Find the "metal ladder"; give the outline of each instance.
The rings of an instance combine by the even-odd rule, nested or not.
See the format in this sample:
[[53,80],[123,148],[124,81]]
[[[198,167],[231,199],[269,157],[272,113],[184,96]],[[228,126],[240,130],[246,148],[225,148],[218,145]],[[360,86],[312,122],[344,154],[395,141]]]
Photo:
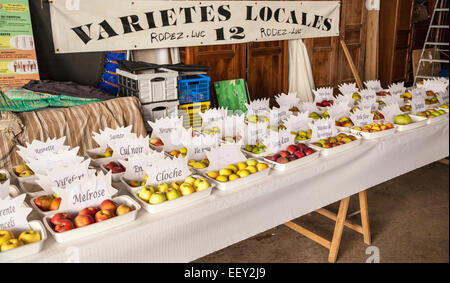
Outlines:
[[[425,40],[414,81],[414,85],[416,85],[417,79],[430,79],[435,77],[433,76],[436,63],[444,63],[448,64],[450,60],[440,59],[436,58],[439,53],[443,52],[447,52],[448,57],[449,48],[449,43],[447,42],[441,41],[442,36],[441,31],[449,29],[448,20],[448,11],[449,13],[448,1],[437,0],[434,8],[430,23]],[[432,71],[430,76],[424,75],[420,75],[420,72],[425,62],[431,63],[431,67]],[[433,46],[432,58],[423,58],[428,46]],[[435,34],[434,39],[430,39],[432,30],[435,30]],[[437,15],[437,22],[435,25],[435,18]],[[447,49],[442,49],[442,47],[447,47]]]

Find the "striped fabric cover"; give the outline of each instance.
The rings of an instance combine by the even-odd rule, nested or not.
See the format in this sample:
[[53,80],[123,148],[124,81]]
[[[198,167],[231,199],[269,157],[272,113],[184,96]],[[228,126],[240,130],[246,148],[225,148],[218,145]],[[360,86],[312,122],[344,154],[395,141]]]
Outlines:
[[48,138],[59,138],[66,135],[66,140],[65,144],[73,147],[80,146],[79,155],[84,156],[86,149],[94,148],[98,146],[92,138],[93,132],[98,132],[106,127],[114,128],[118,126],[126,126],[133,125],[132,131],[137,134],[145,136],[147,134],[142,116],[140,103],[138,98],[134,97],[121,97],[101,102],[97,102],[75,107],[18,113],[25,127],[23,132],[14,139],[8,138],[4,135],[0,136],[0,168],[4,168],[8,169],[24,162],[20,156],[16,154],[17,144],[24,146],[26,142],[31,142],[35,139],[44,141]]

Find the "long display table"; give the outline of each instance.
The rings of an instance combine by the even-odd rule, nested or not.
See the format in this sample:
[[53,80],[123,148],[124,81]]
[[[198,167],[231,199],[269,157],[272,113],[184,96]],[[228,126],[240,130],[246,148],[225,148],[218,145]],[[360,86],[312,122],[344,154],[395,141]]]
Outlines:
[[[188,206],[157,214],[149,214],[144,209],[140,211],[136,221],[125,226],[73,242],[66,244],[58,244],[50,237],[39,254],[21,259],[22,262],[65,262],[69,261],[92,262],[189,262],[260,233],[386,181],[448,156],[449,152],[449,121],[447,120],[406,132],[398,132],[391,136],[370,141],[364,140],[359,147],[339,154],[320,158],[303,167],[284,172],[271,171],[270,175],[251,185],[230,191],[222,191],[214,190],[211,196]],[[41,219],[34,211],[29,219]],[[125,188],[121,188],[119,194],[126,194]]]

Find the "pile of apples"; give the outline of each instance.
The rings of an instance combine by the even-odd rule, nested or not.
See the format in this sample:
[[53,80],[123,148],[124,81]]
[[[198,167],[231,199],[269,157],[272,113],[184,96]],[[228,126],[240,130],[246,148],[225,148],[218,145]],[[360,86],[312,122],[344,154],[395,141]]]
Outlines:
[[209,182],[204,178],[198,178],[190,176],[182,182],[179,181],[173,182],[170,185],[166,183],[162,183],[156,186],[156,188],[148,185],[143,188],[138,192],[137,196],[142,200],[148,203],[153,205],[178,198],[184,196],[190,195],[190,194],[208,189],[210,186]]
[[221,129],[217,127],[213,127],[212,129],[203,129],[202,128],[201,133],[209,135],[213,135],[218,134],[222,131],[219,130]]
[[321,107],[329,107],[333,105],[334,103],[334,101],[332,100],[324,100],[320,102],[318,102],[317,101],[316,106]]
[[382,122],[377,122],[361,127],[355,127],[353,128],[354,130],[363,132],[370,133],[378,132],[387,130],[395,128],[393,127],[395,126],[391,123],[387,123],[383,124]]
[[412,111],[412,106],[410,105],[403,105],[405,106],[401,106],[400,109],[402,112],[408,112]]
[[53,211],[58,210],[61,202],[61,198],[56,196],[57,195],[48,196],[50,195],[43,195],[45,196],[40,196],[34,199],[34,203],[37,207],[43,211],[47,212],[48,211]]
[[41,236],[39,232],[32,230],[25,231],[21,233],[17,239],[15,237],[12,231],[4,230],[0,230],[0,252],[5,252],[12,249],[25,245],[40,241],[41,240]]
[[155,138],[151,138],[149,141],[150,144],[156,147],[163,146],[164,144],[161,139],[154,137]]
[[173,150],[168,154],[170,155],[177,158],[181,155],[183,157],[185,157],[187,154],[187,149],[184,147],[183,147],[178,150]]
[[426,105],[430,105],[439,103],[439,100],[435,97],[432,97],[425,99],[425,103]]
[[111,170],[113,174],[115,174],[122,173],[126,171],[126,169],[121,163],[117,162],[111,162],[105,165],[106,170]]
[[314,112],[310,113],[309,118],[311,118],[317,120],[325,118],[329,118],[330,117],[327,111],[326,111],[322,114],[318,114],[320,113]]
[[444,115],[447,113],[443,110],[431,109],[425,111],[417,113],[417,116],[429,118],[433,118],[438,117],[442,115]]
[[359,93],[355,93],[352,95],[352,99],[355,100],[361,100],[361,95]]
[[302,130],[298,132],[291,132],[291,134],[295,136],[295,140],[300,141],[305,141],[311,139],[312,134],[312,130],[310,129],[306,130],[308,131],[302,131]]
[[233,137],[227,136],[228,137],[224,137],[223,140],[224,142],[235,143],[236,143],[240,141],[242,137],[238,136]]
[[7,180],[8,180],[8,176],[6,174],[2,173],[0,173],[0,184],[1,184]]
[[207,173],[208,177],[209,177],[219,182],[223,183],[235,180],[240,178],[244,178],[252,174],[268,169],[270,167],[265,163],[259,162],[254,159],[248,159],[247,162],[241,162],[235,165],[233,164],[227,166],[221,169],[217,172],[213,171]]
[[408,92],[405,92],[404,94],[399,97],[403,98],[406,102],[406,100],[412,100],[412,94]]
[[448,111],[449,107],[449,103],[445,104],[444,104],[440,106],[440,108],[445,109],[447,109]]
[[338,119],[335,123],[336,126],[343,127],[350,127],[354,126],[354,125],[350,118],[346,117],[342,117]]
[[268,121],[270,120],[266,117],[259,117],[256,115],[250,115],[247,119],[248,122],[255,123],[262,121],[263,122]]
[[113,217],[122,215],[132,211],[131,207],[124,205],[118,205],[111,200],[105,200],[100,204],[99,208],[93,207],[88,207],[81,210],[75,218],[71,218],[68,213],[56,213],[51,219],[52,229],[53,227],[54,231],[59,233],[78,228],[84,227],[94,223],[101,222],[109,219]]
[[287,149],[276,154],[265,157],[268,160],[282,164],[286,164],[287,163],[304,157],[312,154],[316,152],[315,150],[304,144],[301,143],[297,145],[291,145],[286,148]]
[[257,142],[256,145],[248,145],[244,147],[244,150],[248,152],[256,154],[260,154],[265,152],[267,151],[267,147],[263,144],[259,142]]
[[205,158],[204,160],[198,161],[193,159],[188,161],[188,166],[189,166],[195,169],[203,169],[208,167],[209,165],[209,160]]
[[107,147],[105,151],[105,152],[100,155],[95,155],[91,157],[94,159],[98,159],[111,157],[113,153],[113,152],[112,148],[108,147]]
[[29,176],[34,175],[34,173],[26,164],[22,164],[17,166],[13,170],[16,175],[16,176],[21,177],[25,177]]
[[336,136],[325,139],[320,140],[317,142],[311,143],[314,145],[318,147],[325,148],[331,148],[346,144],[356,140],[358,139],[355,136],[343,133],[341,133]]
[[371,112],[374,116],[373,115],[373,120],[384,120],[385,118],[383,114],[381,112],[377,111],[373,111]]
[[376,95],[382,97],[384,97],[390,95],[390,93],[386,91],[383,90],[381,91],[376,92]]

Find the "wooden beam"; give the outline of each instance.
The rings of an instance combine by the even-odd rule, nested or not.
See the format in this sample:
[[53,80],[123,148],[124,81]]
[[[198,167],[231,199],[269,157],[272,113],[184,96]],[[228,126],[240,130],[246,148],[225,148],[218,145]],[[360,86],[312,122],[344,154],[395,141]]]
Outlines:
[[371,245],[370,224],[369,226],[368,204],[367,201],[367,191],[363,191],[359,193],[359,199],[361,214],[362,229],[364,238],[364,242],[368,245]]
[[342,237],[343,230],[349,205],[350,197],[346,197],[348,198],[345,198],[340,201],[339,210],[337,216],[336,224],[333,235],[328,261],[331,263],[335,263],[337,258],[338,253]]
[[365,72],[364,76],[365,80],[378,80],[378,62],[379,40],[379,10],[369,10],[367,16],[366,39],[366,51],[365,58],[366,56],[365,65]]
[[449,166],[449,159],[444,159],[437,161],[445,165]]
[[364,88],[362,84],[362,82],[356,68],[352,58],[347,47],[346,43],[341,38],[340,43],[341,45],[348,63],[349,63],[351,70],[356,82],[359,89],[363,89]]
[[306,229],[299,225],[292,222],[288,222],[284,224],[284,225],[293,230],[312,240],[317,243],[328,249],[332,248],[331,247],[331,242],[316,234]]
[[[320,209],[316,210],[316,212],[332,220],[337,221],[337,215],[334,213],[328,210],[321,208],[323,209]],[[344,223],[345,226],[359,233],[363,234],[363,231],[362,226],[356,224],[348,220],[347,219]]]

